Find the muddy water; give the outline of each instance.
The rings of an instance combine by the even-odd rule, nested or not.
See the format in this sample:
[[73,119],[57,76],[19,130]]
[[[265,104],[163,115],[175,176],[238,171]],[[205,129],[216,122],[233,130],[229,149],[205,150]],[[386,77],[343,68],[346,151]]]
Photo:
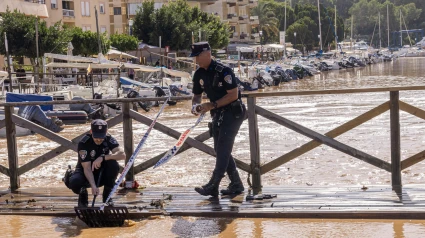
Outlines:
[[[263,176],[263,186],[276,185],[306,186],[306,183],[316,185],[341,185],[390,184],[390,174],[326,146],[321,146],[271,171]],[[318,132],[324,133],[389,100],[389,93],[363,93],[361,94],[329,95],[316,95],[289,97],[260,98],[256,101],[260,106]],[[288,83],[280,87],[266,90],[310,90],[379,87],[425,85],[425,58],[409,58],[362,68],[329,72],[306,79]],[[215,164],[214,158],[192,149],[176,157],[158,169],[149,169],[135,176],[139,183],[145,186],[194,186],[206,182]],[[340,232],[346,232],[354,227],[366,227],[368,223],[356,222],[317,221],[243,220],[238,219],[231,223],[237,235],[258,233],[267,237],[282,234],[282,227],[294,225],[305,229],[288,228],[296,236],[314,237],[319,227],[328,227],[317,235],[335,234],[330,230],[335,229]],[[389,111],[336,138],[340,141],[386,161],[390,162],[390,130]],[[260,149],[261,163],[267,163],[311,140],[259,116]],[[57,186],[61,184],[60,179],[69,164],[76,165],[76,153],[69,151],[20,176],[22,187],[43,186]],[[400,112],[402,159],[407,158],[423,150],[424,146],[425,122],[409,114]],[[19,138],[18,145],[20,166],[58,145],[38,135]],[[189,102],[183,102],[174,107],[168,107],[158,121],[181,132],[194,123],[196,119],[189,112]],[[144,161],[167,150],[174,144],[175,140],[157,131],[153,131],[136,162]],[[412,233],[425,234],[423,226],[417,227],[417,223],[391,222],[372,222],[390,235],[401,233],[396,231],[399,227],[405,236]],[[248,126],[246,121],[242,126],[236,141],[233,155],[237,158],[249,163],[249,149]],[[421,162],[416,165],[403,171],[403,183],[425,183],[425,162]],[[419,108],[425,108],[425,99],[423,91],[400,92],[400,99]],[[88,124],[78,126],[67,126],[61,135],[71,139],[88,129]],[[141,235],[157,222],[159,226],[172,227],[179,220],[167,219],[148,223],[140,229]],[[148,126],[133,122],[136,144],[140,140]],[[6,140],[0,138],[0,164],[7,166]],[[110,133],[122,142],[122,124],[110,129]],[[196,136],[206,130],[208,118],[193,131]],[[68,224],[66,220],[50,220],[46,222],[57,229],[59,223]],[[165,228],[164,236],[186,236],[178,233],[172,233],[171,228]],[[0,174],[0,187],[8,186],[8,179]],[[228,229],[221,229],[219,233],[210,235],[224,236]],[[214,230],[208,224],[214,220],[203,219],[205,226]],[[149,117],[153,118],[158,109],[145,114]],[[20,224],[29,223],[25,218],[17,218]],[[364,229],[379,234],[386,234],[374,229]],[[242,172],[244,182],[247,174]],[[53,236],[59,234],[51,230]],[[212,145],[211,139],[206,144]],[[16,223],[7,219],[12,224]]]
[[395,220],[391,221],[385,220],[301,220],[275,219],[239,219],[180,217],[161,217],[153,219],[137,221],[134,226],[121,228],[86,228],[73,223],[73,218],[27,217],[12,216],[5,219],[0,219],[0,225],[2,229],[2,237],[85,237],[118,237],[122,238],[137,237],[159,237],[163,238],[176,237],[206,237],[229,238],[237,237],[246,238],[263,237],[268,238],[297,237],[365,237],[377,238],[386,237],[408,238],[413,237],[422,237],[425,232],[425,223],[421,221]]

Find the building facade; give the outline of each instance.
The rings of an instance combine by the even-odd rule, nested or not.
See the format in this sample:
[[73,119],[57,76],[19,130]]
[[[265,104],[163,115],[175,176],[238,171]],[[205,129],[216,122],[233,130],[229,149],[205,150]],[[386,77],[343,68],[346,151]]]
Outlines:
[[[252,8],[258,6],[258,0],[188,0],[188,4],[193,7],[197,7],[206,12],[219,16],[223,22],[227,22],[229,24],[231,33],[229,39],[231,43],[243,43],[254,44],[260,42],[259,30],[259,21],[258,16],[252,16],[251,13]],[[135,17],[138,8],[142,6],[143,0],[109,0],[110,18],[110,32],[115,33],[122,33],[131,34],[133,21]],[[168,3],[170,1],[164,0],[155,0],[155,9],[161,8],[163,5]]]
[[109,16],[109,8],[107,0],[45,0],[46,5],[49,14],[49,18],[45,19],[48,25],[49,26],[61,20],[65,24],[71,26],[79,27],[86,31],[86,30],[96,32],[96,28],[95,7],[97,8],[98,16],[99,31],[102,33],[107,32],[105,33],[109,34],[110,17]]

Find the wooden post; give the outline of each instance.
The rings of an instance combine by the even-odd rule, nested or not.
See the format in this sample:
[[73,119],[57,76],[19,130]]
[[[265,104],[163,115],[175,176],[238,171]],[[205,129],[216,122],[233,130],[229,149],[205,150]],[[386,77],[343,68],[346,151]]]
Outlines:
[[400,191],[402,186],[401,177],[401,161],[400,138],[400,132],[399,109],[399,91],[390,91],[390,115],[391,137],[391,163],[392,189],[396,191]]
[[14,107],[12,106],[6,106],[4,107],[5,111],[5,119],[6,135],[7,141],[8,157],[9,167],[10,181],[10,185],[11,191],[15,191],[16,190],[20,187],[20,183],[18,169],[18,153],[16,139],[16,128],[15,124],[12,120],[12,115],[14,112]]
[[248,97],[247,101],[248,103],[248,120],[249,128],[250,148],[251,162],[252,184],[253,194],[256,195],[261,193],[262,187],[261,182],[260,159],[259,135],[258,128],[258,123],[257,116],[255,112],[256,97]]
[[[123,130],[124,146],[124,150],[126,154],[126,159],[125,163],[127,164],[132,155],[134,151],[133,135],[132,126],[132,119],[130,116],[130,107],[132,103],[128,102],[129,103],[123,103]],[[126,181],[134,181],[134,165],[132,165],[129,171],[126,176]]]

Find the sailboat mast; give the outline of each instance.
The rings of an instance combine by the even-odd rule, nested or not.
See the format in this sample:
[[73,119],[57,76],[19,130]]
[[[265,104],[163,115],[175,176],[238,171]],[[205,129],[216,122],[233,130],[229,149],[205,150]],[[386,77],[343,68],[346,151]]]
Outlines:
[[403,47],[403,31],[402,33],[403,29],[401,25],[401,7],[400,10],[400,48]]
[[388,43],[388,47],[390,47],[390,35],[389,20],[389,5],[387,5],[387,31]]
[[351,50],[353,46],[353,16],[352,14],[351,21],[351,30],[350,45]]
[[284,46],[284,57],[286,57],[286,28],[287,24],[286,20],[287,8],[287,0],[285,0],[285,13],[284,18],[285,16],[284,23],[284,42],[283,40]]
[[380,21],[381,23],[380,16],[380,11],[378,15],[379,27],[379,50],[381,47],[381,24]]
[[317,0],[318,10],[319,26],[319,33],[320,49],[322,52],[322,39],[321,24],[320,9],[320,0]]
[[338,39],[337,34],[337,12],[336,5],[334,6],[335,8],[335,50],[337,53],[338,47],[338,42],[337,37]]

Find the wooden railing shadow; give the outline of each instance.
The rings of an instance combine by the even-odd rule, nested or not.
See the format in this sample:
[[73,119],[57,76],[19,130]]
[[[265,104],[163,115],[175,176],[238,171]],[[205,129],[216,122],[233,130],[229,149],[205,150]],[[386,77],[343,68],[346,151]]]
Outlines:
[[[400,142],[400,127],[399,110],[404,111],[425,120],[425,111],[399,100],[399,91],[416,90],[424,90],[425,86],[414,86],[410,87],[378,88],[332,90],[285,92],[260,92],[243,94],[247,99],[250,154],[251,163],[249,164],[235,158],[238,168],[252,175],[252,188],[254,194],[261,193],[262,187],[261,176],[319,146],[323,144],[391,173],[392,188],[396,191],[401,191],[401,171],[425,159],[425,150],[401,161]],[[84,133],[70,140],[48,130],[32,122],[13,114],[13,107],[27,105],[71,104],[88,103],[122,103],[122,114],[115,116],[107,121],[110,128],[123,122],[123,131],[124,149],[127,155],[126,164],[134,150],[132,124],[133,120],[149,126],[153,120],[132,109],[133,102],[142,101],[161,101],[165,98],[137,98],[135,99],[110,99],[75,101],[36,102],[14,103],[5,103],[1,104],[5,109],[5,119],[0,121],[0,129],[6,127],[7,144],[9,168],[0,165],[0,173],[10,177],[10,187],[12,191],[19,188],[19,176],[52,159],[68,150],[77,151],[77,146],[79,139],[87,133]],[[369,93],[372,92],[389,92],[390,100],[364,113],[324,134],[316,132],[284,117],[271,112],[256,104],[256,98],[261,97],[277,97],[307,95],[330,94]],[[390,110],[391,144],[391,164],[378,158],[340,142],[334,138]],[[307,143],[263,165],[261,163],[258,122],[258,115],[277,123],[312,139]],[[27,128],[61,145],[19,167],[15,132],[16,128],[15,123]],[[189,137],[177,154],[182,153],[190,148],[194,148],[215,157],[215,149],[203,143],[211,137],[208,130],[193,138]],[[166,152],[153,157],[131,168],[125,180],[134,180],[134,175],[153,167]],[[177,140],[181,136],[179,132],[161,123],[157,122],[153,128]],[[190,100],[190,97],[173,97],[172,100]]]

